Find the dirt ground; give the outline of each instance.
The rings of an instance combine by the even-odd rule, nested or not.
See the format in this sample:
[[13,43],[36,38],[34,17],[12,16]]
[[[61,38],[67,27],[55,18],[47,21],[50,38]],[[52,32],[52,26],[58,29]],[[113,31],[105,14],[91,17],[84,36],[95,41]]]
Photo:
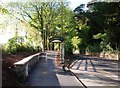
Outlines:
[[15,74],[12,70],[12,68],[14,68],[13,64],[18,61],[21,60],[26,57],[35,53],[27,52],[21,52],[16,54],[4,55],[3,53],[2,58],[2,87],[9,86],[20,86],[20,82],[17,80],[19,80]]

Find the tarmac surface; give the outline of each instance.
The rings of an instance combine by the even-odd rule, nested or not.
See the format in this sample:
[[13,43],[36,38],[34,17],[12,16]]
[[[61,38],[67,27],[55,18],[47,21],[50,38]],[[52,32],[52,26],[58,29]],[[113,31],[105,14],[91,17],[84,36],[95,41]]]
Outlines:
[[[47,55],[41,57],[40,61],[37,63],[31,72],[26,81],[24,85],[27,86],[56,86],[61,88],[63,86],[71,86],[77,88],[77,87],[86,88],[82,85],[83,83],[86,87],[87,88],[97,88],[101,87],[106,88],[120,88],[120,82],[119,75],[120,77],[119,71],[120,73],[119,66],[119,62],[118,60],[114,60],[102,58],[83,56],[78,55],[76,59],[73,62],[70,67],[70,69],[75,75],[76,76],[72,75],[71,76],[71,72],[63,72],[63,70],[58,66],[58,62],[56,62],[56,60],[58,52],[50,51],[49,52],[48,50]],[[82,83],[79,82],[81,81]]]
[[119,62],[118,60],[114,60],[102,58],[83,56],[78,56],[76,60],[72,63],[71,68],[70,68],[72,72],[74,72],[77,76],[88,88],[92,86],[101,87],[103,86],[104,88],[108,87],[109,88],[113,87],[111,88],[120,88],[120,81],[119,77],[120,75]]
[[34,67],[30,74],[27,78],[25,84],[24,82],[24,86],[60,86],[58,87],[67,86],[80,86],[78,87],[82,86],[80,87],[83,88],[83,87],[76,77],[69,72],[66,72],[66,73],[62,71],[61,67],[58,66],[56,62],[56,55],[59,53],[51,51],[50,51],[46,53],[48,54],[46,55],[41,57],[39,61]]

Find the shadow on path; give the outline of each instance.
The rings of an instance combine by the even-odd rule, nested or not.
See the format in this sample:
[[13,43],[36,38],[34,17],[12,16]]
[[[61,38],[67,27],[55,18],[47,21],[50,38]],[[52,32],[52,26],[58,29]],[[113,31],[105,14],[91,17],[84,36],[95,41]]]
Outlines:
[[[90,69],[88,67],[91,65],[93,69],[94,72],[97,72],[96,68],[91,59],[87,58],[81,58],[76,60],[71,64],[70,68],[73,68],[75,65],[76,69],[75,67],[76,70],[80,69],[81,64],[83,64],[85,67],[85,71],[88,71]],[[89,65],[88,66],[88,64],[89,64]]]
[[27,86],[60,86],[58,79],[56,76],[56,74],[59,69],[58,70],[55,66],[55,54],[53,55],[48,55],[48,58],[47,59],[44,57],[41,58],[39,62],[35,65],[31,73],[27,79],[24,85]]
[[73,72],[77,75],[86,86],[95,86],[93,85],[98,86],[118,86],[118,85],[120,82],[119,76],[119,72],[120,72],[118,64],[120,62],[116,60],[105,59],[101,58],[97,58],[84,56],[77,56],[77,59],[75,60],[74,61],[71,65],[71,68],[70,68],[72,71]]
[[62,67],[58,67],[55,58],[56,60],[56,56],[58,53],[51,51],[50,51],[48,52],[40,58],[39,62],[35,65],[29,76],[27,78],[24,84],[22,85],[25,86],[40,86],[38,87],[42,86],[45,87],[45,86],[49,87],[47,86],[53,86],[51,87],[57,86],[57,88],[60,87],[60,88],[66,86],[79,86],[79,87],[81,86],[83,88],[81,84],[73,74],[72,76],[70,72],[66,72],[66,73],[60,68]]

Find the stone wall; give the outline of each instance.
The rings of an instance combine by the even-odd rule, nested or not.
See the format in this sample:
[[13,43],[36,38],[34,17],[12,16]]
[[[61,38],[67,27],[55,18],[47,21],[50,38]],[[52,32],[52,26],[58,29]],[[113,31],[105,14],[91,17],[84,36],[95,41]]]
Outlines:
[[18,77],[22,79],[23,80],[29,75],[32,68],[39,60],[40,58],[40,53],[38,53],[33,55],[32,55],[25,58],[15,63],[14,62],[15,69],[14,69]]
[[120,60],[120,52],[105,52],[97,53],[93,52],[95,53],[91,52],[93,53],[89,52],[86,52],[86,55],[94,56],[104,58],[117,60]]
[[120,60],[120,52],[102,52],[101,54],[100,52],[100,57],[107,58],[109,59]]

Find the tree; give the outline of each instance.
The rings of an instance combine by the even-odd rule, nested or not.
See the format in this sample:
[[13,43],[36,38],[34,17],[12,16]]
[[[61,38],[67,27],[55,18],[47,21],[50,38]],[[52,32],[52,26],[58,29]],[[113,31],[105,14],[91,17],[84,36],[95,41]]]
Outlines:
[[106,33],[107,41],[108,42],[109,42],[111,46],[114,50],[119,47],[120,43],[119,44],[119,40],[116,40],[120,37],[119,35],[120,31],[119,28],[120,30],[119,23],[120,23],[119,20],[120,8],[119,10],[120,6],[120,2],[108,2],[110,3],[106,2],[95,2],[97,3],[88,4],[88,8],[89,6],[91,9],[91,5],[93,9],[91,10],[94,12],[98,14],[100,14],[95,16],[99,16],[100,20],[99,18],[98,22],[95,23],[99,24],[99,22],[102,26],[102,28],[100,28],[104,30],[103,33]]
[[2,14],[8,13],[8,10],[1,5],[0,6],[0,13],[4,13]]
[[[120,34],[119,29],[120,29],[119,26],[119,16],[120,12],[119,8],[120,2],[89,2],[87,6],[89,9],[86,11],[83,10],[84,6],[83,4],[78,7],[74,10],[75,14],[76,22],[78,24],[76,30],[78,31],[78,35],[80,39],[81,37],[81,43],[80,41],[79,47],[81,50],[86,51],[86,49],[91,51],[92,49],[89,47],[93,47],[93,48],[94,49],[95,49],[100,52],[102,47],[101,44],[101,42],[106,44],[110,44],[111,47],[115,50],[117,46],[117,50],[118,49],[120,42],[119,44],[119,40],[117,40],[119,37],[119,32]],[[95,46],[95,45],[100,47],[94,47]],[[84,49],[81,48],[85,47],[84,48]],[[94,52],[94,50],[92,51]]]
[[[72,24],[73,18],[73,14],[71,10],[67,7],[68,5],[68,3],[49,2],[37,2],[33,3],[29,2],[25,3],[20,3],[16,2],[18,3],[9,3],[9,6],[13,7],[9,9],[12,11],[15,11],[17,7],[17,12],[16,12],[18,16],[17,19],[21,21],[24,24],[22,24],[26,30],[27,36],[26,35],[26,39],[28,35],[32,35],[33,38],[36,39],[35,41],[38,41],[37,36],[34,38],[33,34],[31,33],[30,32],[31,29],[31,32],[35,31],[37,34],[38,32],[42,39],[43,40],[38,42],[46,41],[45,42],[45,48],[49,47],[48,46],[48,42],[49,38],[53,37],[54,36],[63,36],[67,38],[68,39],[68,34],[69,36],[71,31],[72,32],[75,26]],[[13,17],[17,17],[14,15],[13,13]],[[45,31],[43,30],[44,28],[46,29]],[[69,38],[72,38],[71,35]],[[74,34],[76,34],[75,32],[74,30]]]

